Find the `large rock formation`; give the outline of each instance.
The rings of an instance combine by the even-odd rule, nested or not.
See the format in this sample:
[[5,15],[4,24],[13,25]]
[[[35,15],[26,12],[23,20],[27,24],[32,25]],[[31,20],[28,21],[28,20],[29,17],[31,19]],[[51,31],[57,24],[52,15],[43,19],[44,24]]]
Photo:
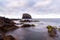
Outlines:
[[16,24],[10,19],[4,17],[0,17],[0,31],[1,31],[5,32],[16,28],[18,27],[14,25]]
[[32,19],[31,15],[26,13],[24,13],[22,19]]

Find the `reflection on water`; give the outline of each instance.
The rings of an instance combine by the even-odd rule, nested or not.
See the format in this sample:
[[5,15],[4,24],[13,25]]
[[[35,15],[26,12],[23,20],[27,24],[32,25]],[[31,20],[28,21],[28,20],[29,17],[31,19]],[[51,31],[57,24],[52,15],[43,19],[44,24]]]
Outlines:
[[[48,22],[47,24],[39,22],[32,22],[33,25],[33,23],[36,24],[36,27],[23,28],[21,28],[11,31],[7,33],[6,34],[14,36],[17,40],[60,40],[60,37],[58,37],[54,39],[50,37],[49,37],[46,26],[47,26]],[[58,33],[59,35],[59,32]]]

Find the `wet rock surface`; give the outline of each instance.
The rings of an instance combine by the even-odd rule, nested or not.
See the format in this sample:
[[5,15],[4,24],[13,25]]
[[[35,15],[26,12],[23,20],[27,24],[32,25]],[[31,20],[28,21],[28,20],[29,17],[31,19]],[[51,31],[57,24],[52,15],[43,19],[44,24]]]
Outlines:
[[15,23],[10,19],[4,17],[0,17],[0,31],[5,32],[6,32],[13,29],[14,29],[19,27],[15,26]]
[[4,40],[2,34],[0,34],[0,40]]
[[17,40],[11,35],[6,35],[8,36],[4,35],[1,34],[0,36],[0,40]]
[[[17,40],[60,40],[60,33],[58,34],[59,35],[59,37],[57,37],[53,39],[52,37],[49,36],[48,31],[46,30],[47,28],[46,28],[46,25],[43,24],[42,25],[39,23],[39,25],[36,26],[36,27],[31,27],[31,25],[29,24],[27,26],[26,25],[24,26],[22,25],[23,27],[26,27],[26,28],[18,28],[18,29],[12,31],[9,31],[6,33],[6,35],[12,35],[12,36],[5,36],[5,40],[12,40],[13,39],[13,40],[16,40],[17,37]],[[34,24],[38,24],[38,23],[36,23],[34,22]],[[1,35],[1,39],[3,40]],[[0,27],[3,27],[3,25],[1,26]],[[24,22],[22,24],[24,24]],[[30,23],[30,22],[29,22]],[[14,23],[15,24],[15,23]],[[33,23],[32,23],[33,24]],[[20,25],[20,24],[19,25]],[[34,25],[33,26],[34,26]],[[5,30],[5,29],[4,29]]]
[[24,24],[20,27],[34,27],[36,25],[32,24]]
[[53,38],[57,36],[57,31],[55,27],[50,25],[47,26],[49,36]]
[[40,22],[38,23],[34,22],[34,23],[29,22],[31,23],[24,22],[26,23],[23,22],[23,24],[27,23],[25,24],[31,24],[29,23],[37,25],[35,27],[31,27],[19,28],[15,30],[8,32],[7,35],[11,35],[15,37],[16,38],[18,38],[18,40],[60,40],[60,32],[58,32],[59,34],[58,33],[59,36],[55,38],[50,37],[48,33],[48,31],[46,27],[49,25],[45,24],[41,24]]
[[4,40],[16,40],[13,36],[9,35],[5,37]]
[[28,20],[20,20],[20,22],[31,22],[33,21],[26,19]]

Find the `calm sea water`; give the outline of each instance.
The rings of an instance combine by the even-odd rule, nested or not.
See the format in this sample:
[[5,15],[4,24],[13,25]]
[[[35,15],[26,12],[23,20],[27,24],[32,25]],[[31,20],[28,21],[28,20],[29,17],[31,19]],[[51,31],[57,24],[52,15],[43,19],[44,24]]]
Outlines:
[[[39,20],[41,22],[31,22],[28,24],[35,24],[35,27],[23,28],[19,28],[15,30],[8,32],[7,35],[12,35],[13,36],[18,40],[60,40],[60,32],[57,31],[58,37],[54,38],[54,39],[50,37],[49,37],[46,26],[50,25],[55,26],[58,28],[60,27],[60,19],[58,18],[56,19],[33,19],[35,20]],[[20,23],[20,20],[18,20],[16,21],[13,22]],[[19,25],[21,24],[17,25],[19,27],[22,25]]]
[[44,19],[38,19],[42,21],[51,22],[60,23],[60,18],[46,18]]

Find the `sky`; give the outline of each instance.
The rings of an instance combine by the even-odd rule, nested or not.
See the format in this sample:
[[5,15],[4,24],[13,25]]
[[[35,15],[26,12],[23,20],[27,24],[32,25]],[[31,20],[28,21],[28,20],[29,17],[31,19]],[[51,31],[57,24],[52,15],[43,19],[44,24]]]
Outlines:
[[2,16],[10,18],[21,18],[23,14],[24,13],[28,13],[29,14],[34,18],[60,18],[60,0],[0,0],[0,16]]

